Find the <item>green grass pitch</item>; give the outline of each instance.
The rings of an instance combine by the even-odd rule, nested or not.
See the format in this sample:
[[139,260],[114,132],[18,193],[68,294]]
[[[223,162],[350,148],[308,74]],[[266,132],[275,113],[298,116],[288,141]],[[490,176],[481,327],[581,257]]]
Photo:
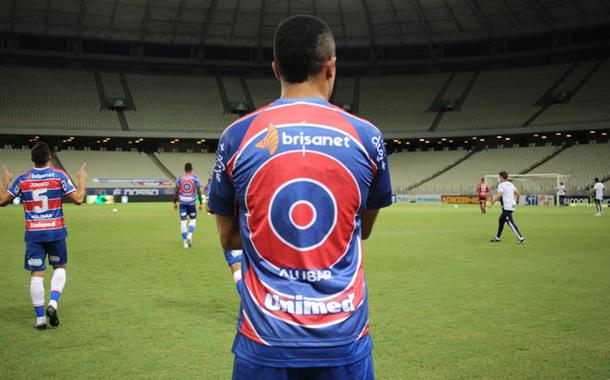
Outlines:
[[[375,364],[378,379],[610,379],[610,210],[602,217],[594,217],[592,208],[520,207],[514,217],[528,241],[525,246],[516,246],[511,230],[506,228],[502,244],[488,243],[495,231],[499,208],[482,217],[475,206],[425,206],[400,204],[382,211],[373,235],[365,244],[365,252]],[[70,257],[67,286],[60,302],[60,328],[36,332],[30,299],[28,273],[23,270],[23,217],[21,207],[0,208],[0,228],[2,260],[0,316],[0,378],[181,378],[230,379],[232,363],[231,350],[238,299],[220,249],[212,217],[205,215],[200,219],[192,250],[182,248],[177,214],[168,203],[66,207]],[[49,296],[49,275],[45,286]]]

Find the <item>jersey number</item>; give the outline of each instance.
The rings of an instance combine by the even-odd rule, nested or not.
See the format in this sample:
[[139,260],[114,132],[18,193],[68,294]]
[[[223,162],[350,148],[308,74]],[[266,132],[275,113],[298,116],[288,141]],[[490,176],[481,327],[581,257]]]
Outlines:
[[47,211],[48,209],[48,198],[45,194],[47,191],[47,189],[41,189],[37,190],[33,190],[32,193],[33,200],[36,202],[41,202],[41,206],[35,206],[34,208],[34,212],[37,213],[42,213]]

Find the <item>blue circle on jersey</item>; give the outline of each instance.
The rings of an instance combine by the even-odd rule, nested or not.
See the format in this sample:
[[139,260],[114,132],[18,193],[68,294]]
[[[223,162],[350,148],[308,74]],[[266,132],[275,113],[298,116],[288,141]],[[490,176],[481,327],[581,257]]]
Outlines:
[[336,223],[336,203],[329,189],[319,182],[309,179],[302,178],[290,181],[279,188],[272,198],[269,213],[269,222],[275,234],[286,244],[300,251],[306,251],[315,248],[324,242],[333,229]]

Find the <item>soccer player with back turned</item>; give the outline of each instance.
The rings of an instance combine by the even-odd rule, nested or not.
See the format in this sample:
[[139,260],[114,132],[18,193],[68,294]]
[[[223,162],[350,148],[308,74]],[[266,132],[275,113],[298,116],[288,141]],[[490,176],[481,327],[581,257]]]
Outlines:
[[181,223],[181,234],[184,248],[190,248],[192,245],[193,236],[196,226],[197,211],[196,204],[197,196],[199,199],[199,210],[202,211],[203,198],[200,181],[198,177],[192,173],[193,168],[191,163],[186,163],[184,167],[185,173],[176,179],[176,185],[174,201],[174,209],[179,210],[179,214]]
[[496,236],[490,240],[493,242],[501,242],[501,235],[506,222],[518,238],[517,244],[521,245],[521,244],[525,243],[525,239],[521,234],[514,220],[512,215],[515,210],[521,195],[517,189],[512,183],[508,181],[508,175],[506,171],[499,172],[499,182],[497,192],[494,196],[492,202],[492,206],[496,201],[501,201],[502,211],[499,220],[498,230]]
[[237,332],[233,347],[234,359],[233,380],[309,379],[373,379],[372,341],[369,335],[367,298],[363,264],[363,240],[370,236],[379,209],[391,205],[391,187],[383,136],[374,125],[328,103],[336,77],[335,42],[329,26],[314,16],[293,16],[282,22],[275,31],[273,72],[281,84],[281,98],[230,125],[220,138],[209,204],[216,217],[222,246],[225,250],[242,249],[243,286]]
[[477,185],[476,191],[479,197],[480,210],[481,214],[485,214],[486,213],[486,209],[487,197],[490,190],[484,178],[481,178],[481,182]]
[[594,197],[595,206],[596,208],[596,212],[595,216],[601,216],[603,211],[602,204],[605,187],[605,185],[597,178],[595,178],[594,181],[595,183],[592,190]]
[[[0,206],[6,206],[16,197],[21,197],[25,213],[25,239],[26,247],[24,268],[31,272],[30,293],[36,316],[35,327],[40,330],[46,329],[45,312],[51,326],[55,327],[59,326],[58,302],[66,281],[67,250],[66,245],[67,230],[64,223],[62,201],[62,197],[66,196],[76,204],[81,204],[86,194],[85,185],[86,174],[84,163],[76,175],[78,186],[74,186],[66,173],[50,166],[51,154],[49,147],[45,142],[39,142],[33,148],[31,154],[35,166],[21,174],[11,183],[12,175],[4,166],[3,182],[0,191]],[[45,300],[44,277],[46,257],[54,269],[51,281],[51,291],[46,313],[44,306]]]

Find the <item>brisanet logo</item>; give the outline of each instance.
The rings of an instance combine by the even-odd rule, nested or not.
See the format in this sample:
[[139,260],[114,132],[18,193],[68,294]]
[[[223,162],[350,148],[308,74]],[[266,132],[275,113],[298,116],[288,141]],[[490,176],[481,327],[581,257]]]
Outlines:
[[260,149],[263,149],[268,151],[270,155],[275,154],[279,144],[286,146],[292,146],[299,147],[312,146],[350,148],[350,137],[346,136],[335,136],[313,135],[302,132],[292,134],[289,132],[282,132],[279,134],[277,129],[273,124],[269,124],[266,135],[255,146]]
[[350,138],[346,136],[340,137],[327,136],[315,135],[309,135],[302,132],[292,135],[287,132],[282,132],[281,136],[281,141],[282,145],[305,146],[313,145],[314,146],[320,146],[343,147],[350,148],[349,142]]

